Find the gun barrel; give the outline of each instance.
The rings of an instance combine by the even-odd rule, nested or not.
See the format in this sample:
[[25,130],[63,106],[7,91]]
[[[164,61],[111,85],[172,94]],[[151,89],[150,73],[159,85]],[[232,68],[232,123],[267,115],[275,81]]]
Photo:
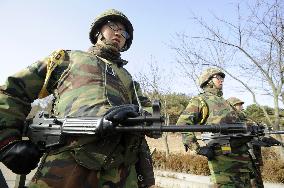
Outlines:
[[222,125],[194,125],[178,126],[174,125],[164,126],[132,126],[118,127],[114,127],[115,130],[119,132],[131,132],[129,131],[138,132],[147,132],[151,131],[170,132],[203,132],[222,133],[244,133],[248,130],[247,129],[244,125],[240,124],[232,124],[232,126]]
[[267,134],[284,134],[284,131],[267,131],[269,132],[264,132]]

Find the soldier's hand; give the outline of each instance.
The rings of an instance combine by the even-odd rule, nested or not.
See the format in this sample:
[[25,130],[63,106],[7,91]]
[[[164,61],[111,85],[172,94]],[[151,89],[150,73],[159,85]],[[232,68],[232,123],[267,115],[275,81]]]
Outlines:
[[198,149],[197,150],[197,154],[205,156],[209,161],[214,159],[215,155],[214,149],[211,147],[207,146],[203,146]]
[[136,105],[132,104],[129,104],[125,105],[115,106],[108,110],[105,115],[105,119],[110,121],[114,123],[115,124],[120,125],[118,124],[123,125],[127,124],[127,121],[125,121],[129,118],[131,118],[139,116],[138,111],[139,113],[139,107]]
[[37,146],[30,141],[28,140],[22,140],[24,141],[20,141],[12,143],[8,145],[4,148],[3,149],[0,154],[0,160],[4,165],[15,173],[18,174],[27,174],[31,172],[31,170],[35,169],[37,166],[42,155]]
[[281,142],[274,138],[270,136],[268,137],[263,137],[261,140],[262,143],[263,141],[263,146],[266,147],[277,146],[281,146],[282,144]]

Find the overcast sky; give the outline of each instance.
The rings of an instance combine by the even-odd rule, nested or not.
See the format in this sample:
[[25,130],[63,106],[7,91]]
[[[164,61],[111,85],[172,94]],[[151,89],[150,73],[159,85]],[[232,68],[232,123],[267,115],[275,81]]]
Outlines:
[[[2,86],[7,76],[11,75],[39,59],[47,56],[54,50],[60,49],[79,50],[87,50],[91,44],[88,37],[90,26],[96,16],[105,10],[110,8],[114,8],[125,13],[132,23],[134,27],[134,39],[131,48],[126,52],[122,53],[122,57],[130,62],[126,67],[133,75],[137,75],[141,71],[145,70],[146,64],[152,61],[156,61],[164,72],[172,76],[171,90],[187,94],[191,93],[197,94],[193,85],[188,85],[186,79],[180,76],[175,62],[176,56],[175,52],[168,47],[169,43],[177,33],[186,33],[191,36],[198,34],[199,28],[193,25],[191,18],[192,14],[201,16],[210,23],[212,19],[212,13],[216,14],[221,17],[231,18],[235,17],[235,7],[237,0],[216,1],[208,0],[193,1],[185,0],[174,0],[170,1],[160,0],[143,0],[138,1],[130,0],[106,0],[102,1],[94,0],[28,0],[24,1],[20,0],[1,0],[0,3],[0,55],[1,59],[0,80]],[[229,89],[225,81],[225,98],[240,95]],[[251,104],[251,97],[242,92],[243,99],[247,104]],[[272,106],[269,100],[264,100],[263,104]]]

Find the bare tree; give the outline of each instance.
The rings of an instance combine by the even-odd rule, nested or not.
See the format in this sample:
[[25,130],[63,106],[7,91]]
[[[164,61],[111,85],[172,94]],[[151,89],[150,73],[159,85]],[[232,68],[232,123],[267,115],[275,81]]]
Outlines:
[[[238,81],[251,93],[254,103],[261,104],[256,98],[256,94],[260,91],[273,98],[274,114],[273,121],[263,108],[265,115],[270,125],[276,130],[280,129],[280,103],[284,104],[284,93],[283,89],[284,77],[283,71],[284,71],[283,57],[284,29],[283,19],[284,13],[283,1],[276,0],[272,1],[258,0],[251,4],[244,4],[244,11],[241,3],[236,5],[236,21],[231,21],[224,18],[220,18],[214,15],[215,21],[214,25],[211,25],[199,17],[193,15],[193,20],[203,29],[203,33],[199,36],[190,37],[184,34],[177,34],[179,45],[174,44],[172,47],[180,57],[178,61],[183,68],[187,67],[187,73],[193,80],[197,71],[196,70],[201,70],[202,63],[221,68],[234,79]],[[282,140],[280,135],[277,137]],[[250,14],[245,15],[247,12]]]
[[[140,71],[138,75],[136,75],[136,78],[139,82],[144,93],[153,100],[153,99],[157,99],[161,101],[163,112],[163,114],[165,118],[165,124],[168,125],[169,123],[169,115],[167,111],[167,96],[166,94],[170,92],[170,90],[169,86],[171,82],[170,78],[172,77],[166,75],[165,70],[163,70],[159,67],[157,62],[156,61],[155,62],[153,57],[151,57],[151,60],[147,67],[144,71]],[[169,148],[167,140],[167,133],[163,133],[163,140],[165,144],[166,150],[166,156],[170,155],[169,154]]]

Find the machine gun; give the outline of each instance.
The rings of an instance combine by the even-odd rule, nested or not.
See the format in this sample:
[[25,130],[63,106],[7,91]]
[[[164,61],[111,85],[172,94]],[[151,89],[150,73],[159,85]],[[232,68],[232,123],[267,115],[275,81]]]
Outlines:
[[91,135],[102,136],[110,132],[139,132],[142,134],[151,133],[152,137],[157,138],[161,137],[162,132],[206,132],[217,133],[221,135],[228,135],[223,138],[229,138],[231,134],[242,136],[245,134],[253,136],[263,133],[263,129],[255,126],[248,127],[244,124],[203,125],[179,126],[173,125],[165,126],[163,117],[160,113],[160,105],[159,101],[154,101],[152,106],[153,110],[153,114],[141,114],[140,116],[133,118],[128,118],[126,121],[129,126],[125,126],[115,125],[102,117],[70,117],[62,118],[50,117],[46,112],[40,112],[32,119],[28,123],[26,127],[25,133],[33,143],[37,144],[42,151],[59,147],[65,144],[65,137],[68,135],[78,136],[83,135]]

